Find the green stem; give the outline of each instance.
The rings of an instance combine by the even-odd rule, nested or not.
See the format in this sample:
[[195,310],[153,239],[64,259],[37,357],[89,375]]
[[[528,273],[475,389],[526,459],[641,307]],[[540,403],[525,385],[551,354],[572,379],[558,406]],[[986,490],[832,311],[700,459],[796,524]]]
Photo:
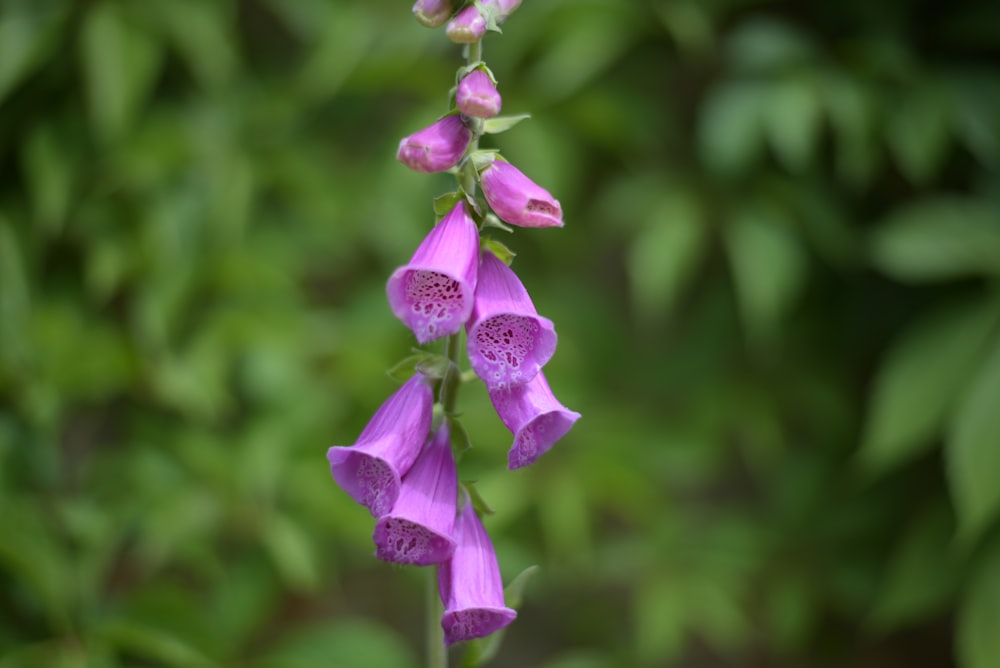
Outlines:
[[443,606],[440,600],[437,581],[437,566],[426,569],[428,574],[427,601],[427,626],[426,630],[427,648],[427,662],[428,668],[448,668],[448,656],[444,641],[444,632],[440,622],[443,612]]

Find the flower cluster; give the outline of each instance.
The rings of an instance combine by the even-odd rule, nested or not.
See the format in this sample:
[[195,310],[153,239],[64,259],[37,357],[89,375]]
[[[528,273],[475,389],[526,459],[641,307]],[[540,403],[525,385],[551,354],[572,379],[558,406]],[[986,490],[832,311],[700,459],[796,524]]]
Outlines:
[[521,0],[417,0],[412,12],[424,26],[445,25],[449,39],[478,47],[458,74],[450,112],[430,126],[401,140],[396,159],[417,172],[430,173],[451,170],[458,176],[458,190],[440,198],[442,216],[419,245],[409,262],[392,272],[386,288],[389,307],[422,345],[444,338],[446,355],[422,357],[436,364],[414,364],[414,374],[382,404],[353,445],[330,447],[328,459],[335,482],[376,518],[373,536],[376,557],[387,562],[421,566],[438,565],[439,592],[445,609],[441,622],[446,645],[488,635],[510,623],[517,615],[505,602],[497,557],[467,489],[459,484],[451,433],[460,427],[454,407],[454,391],[463,380],[475,377],[460,373],[457,351],[464,331],[469,367],[485,384],[500,420],[514,434],[507,461],[511,470],[532,464],[566,434],[580,416],[555,399],[542,370],[556,350],[557,336],[552,321],[538,313],[522,282],[507,263],[513,254],[503,245],[480,235],[490,228],[564,226],[559,202],[496,152],[478,150],[479,136],[511,127],[522,117],[498,118],[502,103],[493,74],[480,59],[479,39],[514,12]]

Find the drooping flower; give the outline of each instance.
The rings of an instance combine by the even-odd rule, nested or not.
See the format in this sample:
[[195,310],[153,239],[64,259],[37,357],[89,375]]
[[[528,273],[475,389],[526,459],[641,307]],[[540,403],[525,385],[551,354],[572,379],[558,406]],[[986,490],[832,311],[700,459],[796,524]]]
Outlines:
[[522,227],[563,227],[561,204],[546,190],[532,181],[513,165],[505,161],[497,159],[484,168],[480,175],[483,193],[490,206],[499,218],[509,224]]
[[488,74],[481,69],[476,69],[462,78],[457,87],[456,94],[456,106],[460,111],[468,116],[479,118],[492,118],[501,112],[502,99],[495,85]]
[[418,172],[429,173],[444,171],[454,167],[462,158],[471,141],[472,134],[459,114],[451,114],[437,121],[428,127],[402,139],[397,152],[397,159],[408,167]]
[[333,478],[356,502],[367,507],[373,516],[379,517],[390,511],[398,496],[402,477],[409,471],[427,438],[432,418],[433,396],[429,385],[418,372],[382,404],[370,420],[353,446],[334,446],[329,448],[327,455]]
[[375,526],[373,537],[376,547],[376,557],[385,561],[422,566],[438,563],[450,557],[456,547],[452,537],[457,501],[457,473],[449,438],[448,422],[444,422],[428,441],[420,455],[402,480],[398,497],[391,511],[379,518]]
[[482,39],[489,27],[491,17],[497,26],[507,18],[521,5],[521,0],[482,0],[478,6],[471,4],[459,12],[446,28],[446,35],[453,41],[459,43],[473,43]]
[[452,209],[431,231],[417,249],[409,263],[397,269],[387,282],[387,295],[393,313],[412,330],[420,344],[458,332],[471,315],[476,285],[479,243],[477,227],[467,210],[464,202],[460,201]]
[[501,576],[495,551],[488,535],[465,492],[463,508],[458,513],[454,529],[456,548],[451,558],[440,565],[438,572],[440,593],[445,609],[441,622],[447,646],[464,641],[487,636],[510,624],[517,616],[516,611],[505,606]]
[[525,383],[531,380],[552,356],[556,348],[557,336],[552,321],[538,314],[522,283],[511,269],[491,252],[487,250],[482,253],[473,308],[467,324],[467,350],[472,368],[491,390]]
[[413,6],[413,12],[418,21],[425,26],[433,28],[442,25],[450,18],[454,11],[452,4],[452,0],[417,0]]
[[490,391],[490,398],[502,422],[514,434],[514,441],[509,451],[508,466],[511,471],[531,464],[551,448],[554,443],[563,437],[581,416],[576,412],[568,409],[555,398],[542,371],[525,385]]

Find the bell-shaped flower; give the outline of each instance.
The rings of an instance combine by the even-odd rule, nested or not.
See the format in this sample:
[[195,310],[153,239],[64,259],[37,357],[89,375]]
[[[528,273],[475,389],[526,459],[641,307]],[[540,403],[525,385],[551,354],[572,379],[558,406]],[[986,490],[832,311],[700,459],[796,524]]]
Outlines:
[[467,324],[467,350],[472,368],[491,390],[528,383],[555,353],[557,337],[552,321],[539,315],[524,286],[512,270],[491,252],[487,250],[482,253],[473,309]]
[[390,511],[398,496],[402,477],[408,472],[419,454],[428,434],[432,418],[433,396],[429,385],[418,372],[383,403],[362,432],[353,446],[334,446],[329,448],[327,455],[333,478],[356,502],[367,507],[373,516],[378,517]]
[[457,502],[457,471],[450,444],[448,423],[444,422],[428,441],[420,455],[403,478],[397,500],[389,513],[380,517],[376,523],[373,536],[376,547],[376,557],[385,561],[422,566],[438,563],[448,559],[455,550],[455,542],[452,538]]
[[431,173],[448,170],[460,162],[471,142],[472,134],[459,114],[451,114],[437,121],[428,127],[402,139],[397,152],[397,159],[408,167],[418,172]]
[[446,28],[446,35],[452,41],[458,43],[474,43],[480,41],[487,31],[487,20],[474,4],[470,4],[459,12],[448,24]]
[[456,519],[454,530],[456,548],[451,558],[440,565],[438,571],[440,593],[445,609],[441,622],[447,646],[464,641],[487,636],[509,625],[517,615],[516,611],[505,606],[504,595],[498,561],[492,543],[465,492],[465,502]]
[[490,206],[499,218],[509,224],[522,227],[563,227],[561,204],[546,190],[532,181],[513,165],[498,158],[484,168],[479,175],[483,193]]
[[412,10],[418,21],[424,26],[433,28],[444,24],[451,16],[455,12],[451,0],[416,0]]
[[511,471],[531,464],[552,447],[554,443],[563,437],[580,417],[579,413],[568,409],[554,397],[543,372],[539,372],[531,381],[524,385],[490,391],[490,398],[502,422],[514,434],[514,440],[508,456],[508,466]]
[[457,108],[465,115],[478,118],[491,118],[499,114],[502,106],[502,99],[495,85],[488,74],[483,69],[476,69],[462,78],[457,87],[455,100]]
[[431,231],[420,245],[408,264],[398,268],[392,275],[387,284],[388,301],[393,312],[414,334],[420,344],[458,332],[471,315],[477,281],[479,244],[477,227],[467,210],[464,202],[460,201],[452,209]]

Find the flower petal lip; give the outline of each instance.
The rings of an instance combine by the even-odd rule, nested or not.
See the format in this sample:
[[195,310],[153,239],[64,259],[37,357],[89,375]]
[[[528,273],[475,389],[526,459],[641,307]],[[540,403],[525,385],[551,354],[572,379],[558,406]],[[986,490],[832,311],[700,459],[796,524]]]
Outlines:
[[434,564],[449,558],[455,550],[455,542],[452,537],[457,505],[457,471],[450,444],[448,424],[444,422],[434,435],[429,438],[422,451],[402,481],[398,497],[391,511],[377,520],[373,535],[377,558],[395,563],[423,566]]
[[510,163],[499,159],[494,161],[483,169],[480,176],[483,193],[489,205],[500,219],[509,224],[522,227],[563,227],[561,204],[548,191],[536,184]]
[[496,87],[486,72],[480,69],[475,69],[460,80],[456,92],[456,106],[465,115],[481,119],[491,118],[499,114],[502,106],[502,99]]
[[517,616],[516,611],[505,606],[501,576],[495,550],[485,529],[465,492],[465,502],[456,519],[454,532],[456,548],[451,558],[440,564],[438,571],[440,595],[445,607],[441,622],[447,646],[463,641],[487,636],[510,624]]
[[327,456],[333,478],[356,502],[367,507],[373,516],[378,517],[390,511],[399,494],[401,479],[410,469],[420,452],[430,428],[433,405],[433,395],[429,385],[421,374],[415,374],[384,402],[370,420],[353,446],[333,446],[328,449]]
[[419,246],[408,264],[396,269],[387,282],[387,297],[393,313],[412,330],[420,345],[458,332],[471,315],[478,273],[479,238],[476,224],[469,214],[464,201],[460,201],[452,209],[431,231]]
[[567,408],[555,398],[543,373],[539,372],[532,381],[522,386],[490,391],[490,398],[501,420],[515,437],[508,454],[508,469],[513,470],[532,464],[569,431],[581,415]]
[[450,114],[421,130],[402,139],[397,150],[397,159],[409,168],[422,173],[434,173],[448,170],[457,165],[461,160],[472,139],[472,133],[465,124],[460,114]]
[[484,250],[480,262],[474,306],[466,326],[467,336],[467,350],[472,368],[491,391],[529,382],[555,353],[557,337],[552,321],[538,314],[524,286],[513,271],[490,251]]

